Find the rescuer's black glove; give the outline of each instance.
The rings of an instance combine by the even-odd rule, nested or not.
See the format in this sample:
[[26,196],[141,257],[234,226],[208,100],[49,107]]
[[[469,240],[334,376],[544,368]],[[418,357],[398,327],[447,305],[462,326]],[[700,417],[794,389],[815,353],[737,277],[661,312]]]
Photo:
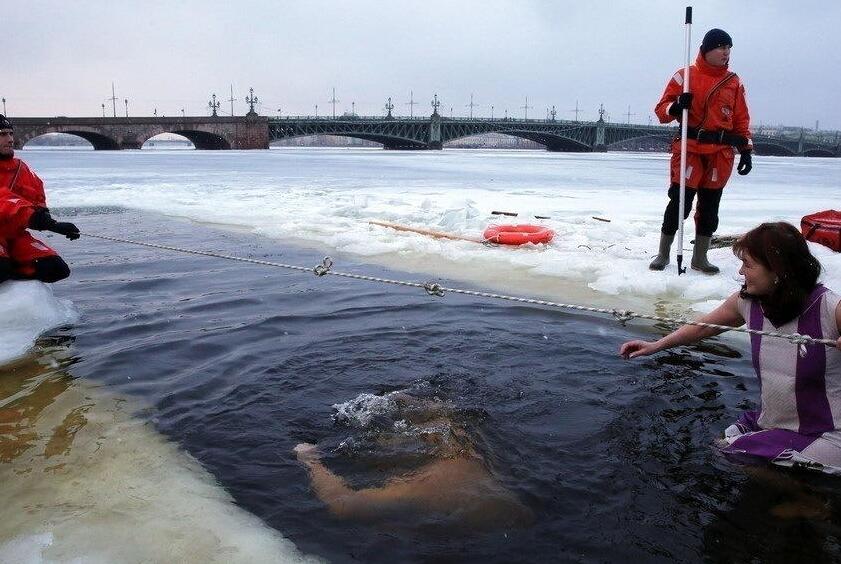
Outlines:
[[752,156],[750,150],[746,150],[741,152],[740,153],[740,157],[737,169],[739,175],[747,175],[752,169]]
[[681,94],[674,103],[672,103],[668,110],[669,114],[676,117],[680,117],[683,110],[686,109],[688,110],[691,106],[693,95],[691,92],[686,92]]
[[47,208],[40,208],[30,217],[29,228],[36,230],[51,231],[66,236],[69,240],[74,240],[80,237],[79,229],[72,223],[68,222],[58,222],[53,219]]

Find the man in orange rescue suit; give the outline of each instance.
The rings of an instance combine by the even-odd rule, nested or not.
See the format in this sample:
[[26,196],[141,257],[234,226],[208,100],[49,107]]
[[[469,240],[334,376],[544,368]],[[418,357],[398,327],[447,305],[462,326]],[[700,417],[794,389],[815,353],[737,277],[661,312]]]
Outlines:
[[10,279],[32,279],[44,282],[55,282],[69,276],[69,267],[54,250],[32,236],[26,229],[53,231],[73,240],[79,238],[80,234],[77,226],[67,222],[58,222],[52,218],[47,208],[42,180],[22,161],[14,157],[14,141],[13,126],[4,116],[0,114],[0,282]]
[[[719,225],[718,212],[723,189],[731,174],[734,161],[734,147],[739,151],[740,157],[737,169],[740,175],[747,175],[752,169],[752,143],[744,88],[738,76],[728,68],[732,43],[731,37],[721,29],[712,29],[704,37],[695,64],[690,67],[690,91],[683,94],[683,70],[678,70],[669,81],[655,111],[662,124],[681,119],[683,109],[688,109],[688,134],[686,164],[686,190],[684,219],[688,217],[696,192],[698,199],[695,216],[696,229],[691,268],[707,274],[716,274],[720,270],[706,259],[712,235]],[[673,140],[672,148],[669,202],[665,210],[658,254],[650,264],[651,270],[663,270],[669,262],[670,251],[678,226],[680,167],[680,138]]]

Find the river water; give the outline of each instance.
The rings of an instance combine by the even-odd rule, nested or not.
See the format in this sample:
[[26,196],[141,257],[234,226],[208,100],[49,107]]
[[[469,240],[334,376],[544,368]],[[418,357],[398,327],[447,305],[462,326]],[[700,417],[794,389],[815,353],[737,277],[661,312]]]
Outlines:
[[[582,562],[790,561],[794,556],[832,562],[841,553],[841,500],[832,481],[798,474],[758,471],[718,456],[711,443],[741,410],[754,406],[758,393],[744,338],[729,335],[632,363],[617,358],[618,345],[629,338],[650,338],[666,329],[634,320],[624,328],[611,318],[454,294],[431,298],[423,290],[256,265],[84,237],[76,242],[48,238],[74,268],[71,278],[49,288],[33,282],[0,286],[3,331],[19,344],[6,350],[0,381],[0,497],[5,517],[0,528],[0,561],[351,561]],[[726,248],[712,252],[722,276],[648,272],[663,209],[666,155],[578,155],[501,151],[398,153],[373,150],[284,149],[258,152],[137,151],[115,152],[24,150],[19,153],[45,180],[54,214],[75,222],[87,233],[310,267],[330,254],[338,271],[496,291],[568,302],[680,315],[708,310],[738,287],[738,263]],[[389,399],[396,391],[445,410],[489,480],[524,507],[529,517],[516,521],[492,514],[479,526],[458,511],[429,512],[412,505],[376,517],[335,516],[318,496],[292,450],[298,442],[316,443],[325,465],[356,489],[379,488],[417,473],[439,453]],[[840,195],[838,160],[758,158],[752,175],[733,179],[724,196],[720,233],[738,233],[765,219],[796,221],[807,212],[831,208]],[[512,221],[547,224],[558,234],[548,248],[491,248],[468,242],[439,240],[369,225],[372,219],[473,237],[497,217],[491,211],[519,213]],[[841,260],[817,246],[829,287],[841,288]],[[52,326],[31,348],[34,335]]]

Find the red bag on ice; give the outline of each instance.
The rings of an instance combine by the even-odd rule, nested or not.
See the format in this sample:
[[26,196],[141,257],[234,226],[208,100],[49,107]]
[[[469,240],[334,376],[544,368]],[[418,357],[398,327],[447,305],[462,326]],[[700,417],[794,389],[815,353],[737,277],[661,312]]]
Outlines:
[[801,231],[806,239],[826,246],[837,252],[841,252],[841,212],[833,210],[827,210],[804,216],[801,220]]

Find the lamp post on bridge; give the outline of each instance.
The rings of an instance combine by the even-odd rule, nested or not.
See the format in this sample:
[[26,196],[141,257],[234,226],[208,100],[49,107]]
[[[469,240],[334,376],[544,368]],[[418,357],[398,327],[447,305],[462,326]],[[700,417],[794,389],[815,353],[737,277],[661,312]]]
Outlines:
[[6,100],[4,96],[2,99],[3,111],[3,115],[5,115],[7,114],[6,107]]
[[314,105],[315,111],[315,116],[317,119],[318,115],[318,104],[316,104]]
[[260,100],[254,96],[254,90],[252,86],[249,90],[250,96],[246,98],[246,102],[250,105],[250,109],[246,116],[257,116],[254,106]]
[[181,109],[182,117],[183,119],[185,116],[185,109],[183,108]]
[[434,96],[433,100],[431,104],[433,108],[433,116],[437,116],[438,114],[438,109],[440,106],[440,102],[438,99],[437,92]]
[[491,105],[491,110],[490,117],[492,121],[494,117],[494,105]]
[[124,99],[125,107],[125,117],[127,118],[129,117],[128,110],[128,100],[126,99]]
[[385,106],[384,109],[388,110],[387,111],[386,119],[393,119],[392,111],[394,107],[391,96],[389,97]]
[[553,104],[550,114],[552,123],[556,121],[556,113],[557,113],[554,105]]
[[208,107],[212,110],[212,117],[218,117],[217,111],[221,104],[217,100],[216,94],[213,93],[211,99],[208,103]]
[[101,104],[102,110],[102,116],[104,119],[105,115],[105,104],[103,103]]

